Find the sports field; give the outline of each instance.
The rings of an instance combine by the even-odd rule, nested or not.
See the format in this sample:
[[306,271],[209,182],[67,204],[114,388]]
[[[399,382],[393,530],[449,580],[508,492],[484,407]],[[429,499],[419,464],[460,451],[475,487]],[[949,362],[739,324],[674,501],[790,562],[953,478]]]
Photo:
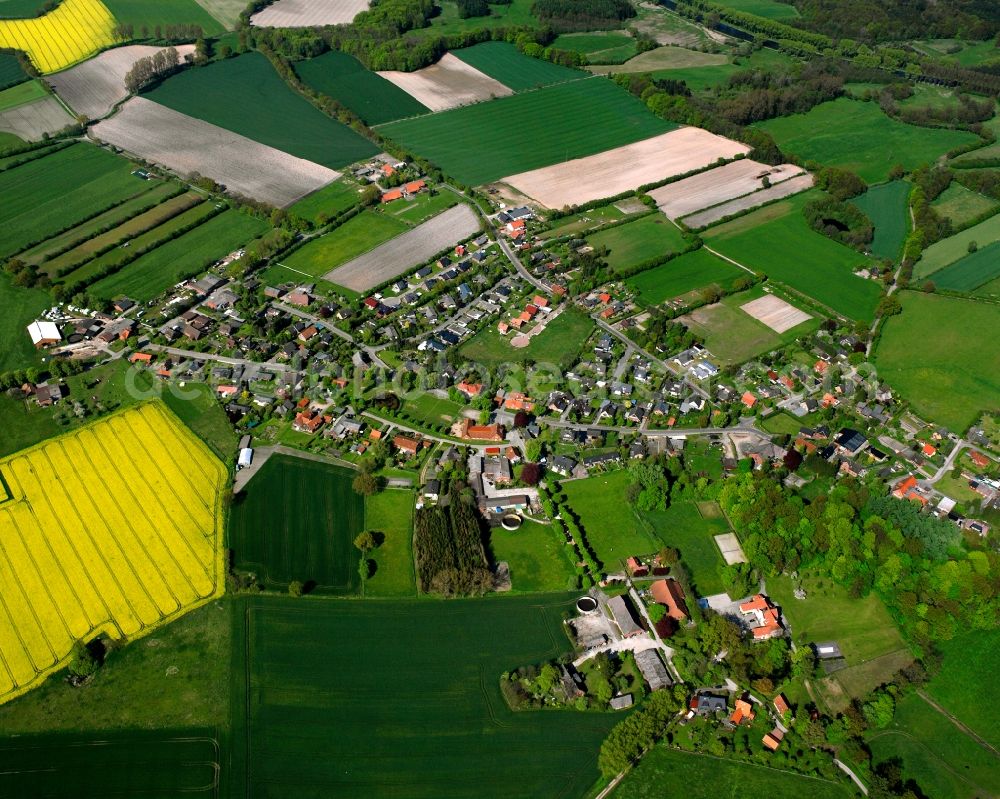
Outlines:
[[295,63],[295,70],[307,86],[336,100],[359,116],[370,126],[429,112],[427,108],[410,95],[376,73],[368,70],[351,55],[335,50],[331,50],[318,57]]
[[141,257],[118,272],[95,283],[90,289],[97,297],[110,298],[126,296],[141,302],[151,299],[174,284],[206,268],[212,263],[245,245],[268,229],[266,222],[234,209],[230,209],[216,216],[185,234],[164,244]]
[[812,799],[848,799],[856,794],[847,785],[766,766],[746,763],[656,746],[645,754],[639,764],[610,795],[610,799],[658,799],[665,795],[682,795],[687,799],[718,799],[722,797],[781,797],[808,796]]
[[840,98],[817,106],[807,113],[773,119],[756,125],[772,135],[782,151],[823,165],[844,168],[856,173],[870,184],[885,180],[891,167],[899,162],[908,170],[922,164],[931,163],[950,150],[977,140],[974,134],[963,131],[918,127],[899,122],[885,115],[876,103]]
[[274,454],[234,499],[230,514],[229,543],[237,569],[255,572],[263,585],[282,590],[295,579],[323,593],[348,594],[356,592],[360,580],[357,568],[359,553],[352,542],[365,526],[364,499],[353,491],[351,484],[355,471],[298,457]]
[[970,292],[1000,276],[1000,242],[994,242],[932,274],[929,278],[938,288],[961,292]]
[[638,293],[638,301],[645,306],[656,305],[694,290],[714,284],[726,288],[741,276],[751,277],[747,272],[714,255],[703,247],[692,252],[684,254],[656,268],[642,272],[627,279],[626,283]]
[[984,347],[982,343],[1000,327],[1000,310],[997,306],[979,301],[905,291],[901,296],[904,312],[887,320],[875,352],[875,360],[880,376],[910,402],[917,413],[960,433],[978,419],[984,410],[995,408],[1000,388],[1000,352],[994,347]]
[[588,238],[588,243],[596,249],[607,248],[609,253],[606,259],[609,266],[616,271],[623,271],[647,261],[661,257],[666,254],[682,252],[689,244],[679,229],[662,214],[657,212],[620,226],[597,232]]
[[104,208],[150,189],[152,185],[130,175],[132,167],[126,160],[88,144],[77,144],[0,173],[0,193],[4,198],[0,213],[0,257],[10,255],[29,245],[87,218]]
[[310,242],[290,255],[282,263],[289,268],[313,277],[318,277],[410,229],[406,224],[385,213],[366,210],[328,233]]
[[495,79],[516,92],[587,77],[587,73],[521,54],[513,45],[506,42],[496,42],[492,41],[453,51],[453,55],[483,73]]
[[729,524],[715,503],[710,503],[718,515],[700,512],[698,505],[692,502],[677,502],[664,511],[646,511],[640,515],[664,546],[676,547],[691,578],[692,586],[700,596],[716,594],[725,590],[718,572],[725,564],[713,536],[731,532]]
[[224,31],[223,25],[195,0],[131,0],[103,0],[119,24],[132,24],[137,35],[141,34],[144,27],[153,33],[157,27],[163,27],[180,25],[195,25],[201,28],[205,36],[216,35]]
[[654,136],[677,127],[656,117],[635,97],[603,78],[590,78],[556,85],[526,93],[380,126],[382,134],[434,162],[448,174],[466,185],[479,185],[513,174],[592,154]]
[[29,690],[65,664],[75,641],[101,634],[116,638],[131,638],[142,635],[223,591],[220,500],[227,473],[220,462],[159,403],[150,403],[115,415],[0,461],[0,517],[7,534],[0,545],[0,702]]
[[[512,712],[499,692],[499,675],[519,665],[546,661],[570,650],[560,617],[571,609],[575,594],[548,597],[507,597],[445,602],[409,601],[308,601],[267,597],[246,599],[237,636],[246,636],[246,676],[251,689],[234,707],[249,712],[249,720],[234,720],[234,780],[250,778],[254,796],[341,797],[441,799],[475,796],[481,799],[529,799],[582,796],[598,778],[597,753],[604,736],[619,718],[612,714],[568,711]],[[442,673],[442,656],[447,659],[447,673]]]
[[984,248],[988,245],[1000,240],[1000,213],[978,224],[933,244],[923,252],[920,259],[914,266],[914,280],[923,280],[946,266],[960,260],[968,255],[970,242],[975,242],[978,248]]
[[815,299],[849,318],[864,321],[872,320],[881,292],[879,283],[852,275],[853,270],[870,262],[865,256],[814,231],[808,226],[801,209],[806,202],[816,196],[813,192],[806,192],[793,198],[764,207],[745,216],[711,229],[702,234],[710,247],[746,266]]
[[500,527],[490,528],[489,546],[494,562],[504,561],[509,565],[513,590],[526,593],[535,592],[574,590],[578,584],[573,561],[573,552],[562,533],[553,526],[526,520],[517,531],[508,531]]
[[375,146],[348,127],[326,116],[302,97],[293,92],[280,78],[264,55],[258,53],[250,53],[235,58],[215,62],[204,68],[184,71],[161,84],[145,96],[153,101],[299,157],[333,169],[377,153]]
[[562,312],[558,317],[547,325],[544,331],[533,337],[525,348],[515,348],[510,345],[511,337],[502,337],[494,325],[481,330],[460,348],[461,355],[475,363],[490,364],[530,361],[540,364],[560,365],[565,359],[578,353],[584,342],[594,328],[594,322],[584,313],[572,308]]
[[108,9],[100,0],[64,0],[55,9],[40,17],[28,19],[0,20],[0,47],[25,51],[39,71],[45,73],[57,71],[73,64],[114,43],[112,31],[116,21]]
[[900,256],[903,244],[909,231],[908,197],[911,187],[909,183],[900,180],[871,187],[863,195],[850,201],[871,219],[875,227],[874,237],[869,249],[876,257],[896,260]]

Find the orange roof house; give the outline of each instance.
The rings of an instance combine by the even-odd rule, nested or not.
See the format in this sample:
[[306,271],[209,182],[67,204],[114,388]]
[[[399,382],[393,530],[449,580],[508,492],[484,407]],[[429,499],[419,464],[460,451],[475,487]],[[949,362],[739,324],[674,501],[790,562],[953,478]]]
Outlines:
[[129,362],[133,364],[139,362],[148,364],[152,361],[153,357],[152,353],[136,352],[129,355]]
[[480,382],[475,384],[462,381],[456,385],[456,390],[463,394],[464,394],[468,397],[473,398],[477,396],[481,393],[483,386]]
[[388,164],[382,164],[381,170],[386,176],[390,176],[394,174],[396,170],[392,165]]
[[829,364],[822,360],[817,360],[813,367],[816,372],[820,374],[824,374],[829,368]]
[[401,199],[403,197],[403,193],[401,189],[396,188],[385,192],[382,194],[381,201],[385,203]]
[[750,624],[751,633],[755,641],[766,640],[781,634],[783,630],[780,619],[780,614],[769,598],[762,594],[757,594],[748,601],[740,604],[739,609]]
[[528,396],[520,392],[509,392],[503,400],[504,406],[507,410],[512,410],[517,411],[522,410],[530,412],[534,409],[534,404]]
[[610,302],[612,298],[610,294],[606,293],[602,293],[598,296],[601,303],[606,304]]
[[533,298],[532,303],[540,308],[544,308],[548,307],[549,303],[548,299],[540,295],[536,294]]
[[838,405],[838,400],[832,393],[826,392],[823,396],[820,403],[823,408],[827,408]]
[[370,432],[369,437],[370,440],[375,441],[381,440],[383,435],[381,430],[376,429],[372,428]]
[[752,408],[757,404],[757,398],[752,392],[748,391],[742,395],[741,402],[748,408]]
[[634,576],[639,577],[648,575],[648,567],[640,561],[635,556],[631,556],[626,560],[626,565],[631,575]]
[[392,444],[400,451],[408,455],[414,455],[418,451],[419,445],[418,441],[407,436],[401,435],[395,435],[392,440]]
[[530,322],[532,319],[532,315],[526,310],[519,315],[518,319],[522,324]]
[[218,386],[215,391],[221,396],[233,396],[238,393],[238,388],[235,386]]
[[730,721],[735,725],[739,725],[745,721],[749,723],[753,721],[755,717],[755,713],[750,702],[743,699],[737,699],[735,705],[735,709],[733,713],[730,717]]
[[503,441],[503,427],[498,424],[476,425],[472,424],[468,418],[463,420],[461,431],[461,437],[475,440],[490,441]]
[[780,728],[776,727],[771,732],[764,735],[761,742],[771,751],[776,751],[779,747],[784,735]]
[[510,326],[516,329],[520,329],[523,325],[525,320],[520,317],[517,317],[510,320]]
[[913,475],[909,475],[896,486],[892,493],[894,497],[900,499],[915,500],[919,502],[924,506],[927,502],[927,498],[917,492],[918,485],[918,481]]
[[685,601],[683,589],[677,581],[672,579],[665,579],[654,582],[650,587],[651,593],[655,601],[667,608],[667,615],[676,621],[682,621],[688,617],[688,612]]
[[322,425],[324,421],[324,417],[317,412],[307,410],[297,414],[293,423],[293,429],[300,432],[315,433]]
[[789,712],[789,707],[783,694],[779,694],[774,698],[773,702],[775,709],[779,715],[783,715]]
[[922,447],[922,451],[925,456],[932,457],[937,453],[937,449],[929,443],[924,443]]
[[614,308],[608,307],[603,310],[600,315],[602,319],[608,319],[615,315]]
[[509,323],[503,322],[499,322],[498,327],[498,331],[503,335],[509,331],[510,327]]
[[404,187],[405,192],[409,194],[414,194],[418,193],[426,187],[426,182],[422,179],[407,183]]
[[969,456],[974,465],[981,468],[988,466],[990,463],[990,459],[978,451],[973,450],[969,452]]

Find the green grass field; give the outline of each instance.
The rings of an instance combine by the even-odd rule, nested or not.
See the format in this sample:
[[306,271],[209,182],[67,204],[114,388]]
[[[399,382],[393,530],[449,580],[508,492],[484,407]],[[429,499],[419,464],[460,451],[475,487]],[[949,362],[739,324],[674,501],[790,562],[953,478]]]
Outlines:
[[245,675],[234,684],[246,700],[234,701],[234,709],[250,717],[234,719],[234,780],[250,778],[255,796],[338,797],[445,799],[474,795],[480,799],[528,799],[583,796],[598,778],[597,755],[600,743],[620,715],[570,711],[510,712],[499,691],[500,674],[522,664],[541,662],[570,651],[561,615],[571,610],[576,594],[549,597],[506,597],[443,602],[410,600],[368,602],[260,597],[244,600],[239,635],[248,639],[238,650],[250,653]]
[[777,118],[756,125],[771,134],[784,152],[828,166],[835,166],[855,172],[871,184],[885,179],[894,164],[900,163],[908,170],[931,162],[952,149],[976,141],[974,134],[963,131],[917,127],[896,121],[885,115],[875,103],[842,98],[817,106],[807,113]]
[[951,221],[955,227],[961,227],[983,214],[996,209],[998,205],[997,201],[969,189],[955,181],[937,198],[930,204],[940,214]]
[[703,338],[705,345],[723,364],[735,364],[744,362],[754,357],[776,349],[817,328],[822,320],[813,317],[780,334],[743,310],[740,306],[766,295],[761,287],[725,297],[719,303],[699,308],[684,316],[682,321]]
[[474,17],[463,19],[459,17],[457,4],[452,0],[440,0],[436,4],[440,9],[440,13],[430,19],[430,27],[411,31],[408,35],[416,38],[424,35],[432,37],[443,36],[486,28],[522,26],[538,27],[538,19],[530,12],[534,0],[514,0],[509,4],[490,5],[490,14],[485,17]]
[[334,169],[378,153],[376,146],[345,125],[328,117],[287,86],[262,53],[250,53],[234,58],[215,62],[203,68],[184,71],[161,84],[148,94],[148,98],[181,112],[219,126],[297,156]]
[[347,210],[357,203],[360,190],[358,186],[342,181],[334,181],[321,189],[308,195],[295,203],[289,208],[289,212],[315,222],[322,216],[330,217],[339,212]]
[[940,799],[973,799],[1000,794],[1000,758],[957,729],[948,718],[940,713],[918,695],[910,694],[897,705],[894,721],[887,730],[872,731],[868,737],[874,764],[897,756],[903,761],[903,777],[915,779],[925,794]]
[[608,265],[615,271],[622,271],[665,254],[680,252],[689,244],[679,229],[662,214],[657,212],[628,223],[592,234],[587,240],[589,244],[596,248],[606,247],[609,251],[607,258]]
[[41,356],[32,345],[26,327],[54,303],[48,293],[40,289],[29,289],[15,286],[10,275],[3,273],[0,277],[0,341],[4,341],[0,352],[0,373],[17,369],[24,369],[39,364]]
[[[730,66],[730,57],[720,53],[706,53],[672,45],[666,45],[641,53],[622,64],[589,66],[588,70],[594,74],[658,72],[665,72],[703,68]],[[736,71],[737,67],[733,66],[732,71]]]
[[887,320],[875,352],[875,361],[880,376],[910,402],[915,412],[960,433],[978,419],[983,411],[995,408],[1000,390],[1000,353],[995,348],[983,347],[981,336],[988,336],[1000,328],[1000,307],[983,302],[907,291],[902,294],[903,313]]
[[422,193],[411,199],[396,201],[384,207],[383,212],[391,217],[405,222],[411,226],[415,226],[446,210],[451,207],[458,204],[459,200],[452,192],[445,190],[433,195],[429,193]]
[[38,241],[93,214],[101,208],[148,190],[148,183],[132,176],[129,162],[95,146],[77,144],[7,171],[0,173],[0,195],[5,198],[0,213],[0,257],[9,256],[34,241]]
[[855,794],[845,786],[823,779],[793,773],[761,765],[743,763],[656,746],[645,754],[639,764],[610,795],[610,799],[659,799],[664,796],[682,795],[685,799],[719,799],[723,797],[754,797],[754,799],[808,796],[812,799],[848,799]]
[[787,413],[781,412],[769,416],[760,423],[763,429],[769,432],[780,435],[797,435],[803,426],[806,426],[804,421]]
[[423,392],[418,396],[412,399],[406,399],[403,409],[407,415],[425,423],[434,425],[449,424],[458,416],[464,406],[445,397],[439,397],[431,393]]
[[41,82],[36,80],[21,83],[0,91],[0,111],[5,111],[47,96],[46,92]]
[[985,62],[998,60],[998,53],[992,40],[980,41],[965,41],[957,39],[932,39],[914,41],[910,43],[917,51],[948,61],[952,61],[962,66],[975,66]]
[[120,24],[130,24],[134,26],[136,36],[142,36],[144,26],[152,36],[156,28],[174,25],[199,25],[206,36],[216,35],[224,31],[223,25],[194,0],[156,0],[155,4],[144,0],[104,0],[105,4]]
[[543,236],[547,239],[553,239],[574,234],[578,234],[625,218],[626,214],[614,205],[607,205],[559,218],[551,221],[552,227]]
[[588,77],[585,72],[527,56],[518,51],[511,43],[490,41],[453,51],[454,55],[464,62],[502,83],[516,92]]
[[[617,571],[622,561],[633,555],[647,555],[657,551],[662,545],[640,520],[625,499],[625,491],[632,480],[626,470],[620,470],[596,475],[584,479],[567,481],[562,484],[569,506],[579,519],[587,540],[606,570]],[[617,508],[617,513],[609,513],[608,508]]]
[[412,597],[416,595],[416,588],[412,549],[412,522],[414,506],[414,496],[412,490],[388,489],[365,499],[365,528],[384,534],[384,540],[370,556],[377,564],[376,573],[365,582],[364,593],[366,597]]
[[356,257],[408,230],[408,225],[386,214],[368,210],[352,218],[329,233],[311,241],[291,254],[283,263],[287,267],[314,277],[321,276],[331,269]]
[[743,12],[758,16],[783,21],[796,18],[800,15],[792,3],[777,2],[776,0],[721,0],[721,5]]
[[933,244],[924,251],[920,259],[914,266],[914,281],[924,279],[941,269],[967,256],[970,242],[975,242],[979,248],[984,248],[988,245],[1000,240],[1000,213],[974,226]]
[[511,333],[506,337],[501,336],[495,326],[486,327],[461,346],[460,353],[466,358],[477,363],[488,364],[528,361],[557,365],[565,358],[575,355],[594,328],[594,322],[580,311],[571,308],[562,312],[557,319],[548,324],[543,332],[533,337],[527,347],[516,349],[510,345]]
[[365,502],[351,488],[354,471],[297,457],[274,454],[235,498],[230,513],[229,542],[237,569],[256,572],[261,582],[271,588],[283,589],[293,580],[315,584],[316,590],[323,593],[350,594],[357,591],[360,579],[357,568],[359,553],[353,544],[354,537],[365,528]]
[[98,281],[90,289],[96,296],[112,298],[125,295],[139,302],[151,299],[193,271],[229,254],[267,230],[268,223],[237,210],[230,209],[200,225],[184,235],[161,246],[141,257],[118,272]]
[[725,564],[713,536],[730,532],[729,524],[721,512],[715,517],[704,516],[694,502],[681,502],[672,505],[665,511],[643,512],[642,517],[651,527],[656,536],[666,545],[677,548],[690,575],[693,589],[701,596],[719,593],[725,590],[718,572]]
[[[711,63],[705,59],[716,59],[715,55],[695,53],[702,58],[690,65],[673,65],[660,69],[653,73],[653,77],[679,80],[683,80],[693,92],[706,91],[717,85],[725,83],[733,73],[750,68],[762,71],[769,71],[779,67],[785,67],[795,63],[790,57],[778,51],[767,48],[762,48],[753,52],[748,58],[729,59],[721,63]],[[638,67],[641,62],[637,61],[631,65]]]
[[622,31],[595,31],[593,32],[564,34],[557,37],[551,46],[557,49],[583,53],[590,64],[620,64],[636,55],[636,43],[634,38]]
[[875,226],[875,234],[869,250],[877,257],[897,260],[901,254],[903,245],[909,230],[908,198],[911,187],[907,182],[899,180],[869,188],[863,195],[850,201],[871,219]]
[[335,50],[331,50],[318,57],[295,63],[295,70],[306,85],[336,100],[359,116],[369,125],[374,125],[429,112],[427,108],[413,97],[376,73],[368,70],[354,56]]
[[[23,70],[14,54],[4,53],[0,55],[0,89],[4,89],[24,81],[28,80],[28,76]],[[2,13],[3,6],[0,6],[0,13]]]
[[656,268],[642,272],[627,279],[625,283],[638,293],[638,301],[645,306],[656,305],[694,290],[714,284],[727,289],[737,278],[748,276],[745,271],[714,255],[703,248],[684,254]]
[[637,99],[607,80],[596,77],[559,84],[535,91],[380,126],[380,133],[437,164],[448,174],[466,185],[482,184],[513,174],[592,154],[661,134],[677,127],[656,117]]
[[577,577],[572,560],[572,551],[561,534],[552,526],[526,520],[517,531],[508,531],[500,527],[490,528],[489,543],[494,562],[504,561],[509,564],[513,591],[526,593],[573,590],[577,587]]
[[930,278],[938,288],[961,292],[970,292],[1000,276],[1000,242],[994,242],[932,274]]
[[852,275],[853,270],[869,262],[865,256],[814,231],[809,227],[801,210],[804,204],[818,195],[811,191],[771,205],[702,233],[708,245],[738,262],[817,300],[849,318],[865,321],[872,320],[881,292],[880,284]]

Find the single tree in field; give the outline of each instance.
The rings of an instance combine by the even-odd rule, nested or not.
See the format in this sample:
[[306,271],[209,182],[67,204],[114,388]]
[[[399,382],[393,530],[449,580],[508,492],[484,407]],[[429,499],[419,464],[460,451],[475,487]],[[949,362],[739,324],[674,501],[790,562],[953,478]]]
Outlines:
[[366,554],[377,547],[377,541],[372,531],[364,531],[357,536],[354,540],[354,545],[364,554]]
[[302,581],[295,580],[290,582],[288,588],[288,594],[293,597],[298,597],[302,596],[304,587]]
[[354,478],[352,485],[355,492],[364,496],[370,496],[378,493],[380,486],[378,478],[369,471],[363,471]]

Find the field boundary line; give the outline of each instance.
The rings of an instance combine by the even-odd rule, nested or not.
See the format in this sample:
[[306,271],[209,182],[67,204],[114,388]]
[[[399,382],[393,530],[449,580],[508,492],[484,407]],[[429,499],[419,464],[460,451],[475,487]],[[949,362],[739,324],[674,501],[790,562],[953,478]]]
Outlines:
[[922,700],[940,714],[946,718],[957,728],[996,758],[1000,759],[1000,751],[939,704],[934,698],[926,694],[923,690],[918,688],[914,691]]
[[932,757],[934,761],[942,766],[950,773],[966,784],[981,792],[985,796],[990,796],[992,792],[985,789],[967,776],[956,770],[930,746],[912,734],[903,730],[886,729],[878,732],[871,736],[869,740],[874,740],[888,736],[898,736],[913,743]]

